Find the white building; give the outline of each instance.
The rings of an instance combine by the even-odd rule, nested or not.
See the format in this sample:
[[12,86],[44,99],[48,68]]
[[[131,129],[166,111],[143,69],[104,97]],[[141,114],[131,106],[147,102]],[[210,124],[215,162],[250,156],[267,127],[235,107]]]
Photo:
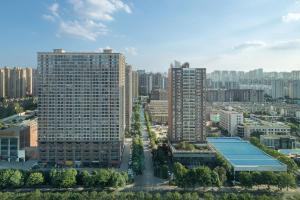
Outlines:
[[38,53],[39,92],[38,117],[39,146],[40,158],[42,162],[55,163],[63,164],[69,162],[84,164],[88,165],[92,163],[101,166],[116,166],[120,164],[121,155],[123,144],[125,125],[125,57],[119,53],[113,53],[112,50],[106,50],[102,53],[86,52],[66,52],[60,48],[51,52],[42,52]]
[[284,97],[285,93],[284,86],[284,81],[282,80],[272,80],[271,85],[271,94],[272,98],[274,98],[275,99]]
[[230,135],[233,136],[237,134],[237,126],[242,123],[243,123],[244,118],[243,117],[243,113],[235,112],[237,111],[225,110],[221,110],[220,113],[220,126],[226,130],[227,130]]

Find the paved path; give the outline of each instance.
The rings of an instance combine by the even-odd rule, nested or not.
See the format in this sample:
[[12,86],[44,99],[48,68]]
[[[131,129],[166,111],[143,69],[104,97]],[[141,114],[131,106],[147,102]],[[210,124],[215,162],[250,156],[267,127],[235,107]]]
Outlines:
[[141,122],[142,136],[144,147],[144,154],[145,158],[144,162],[145,168],[142,175],[139,175],[135,177],[135,182],[134,186],[139,186],[154,187],[163,183],[167,181],[166,180],[158,178],[153,175],[153,167],[151,150],[149,146],[150,141],[149,138],[146,127],[144,116],[144,111],[141,107],[141,115],[140,113],[141,118]]

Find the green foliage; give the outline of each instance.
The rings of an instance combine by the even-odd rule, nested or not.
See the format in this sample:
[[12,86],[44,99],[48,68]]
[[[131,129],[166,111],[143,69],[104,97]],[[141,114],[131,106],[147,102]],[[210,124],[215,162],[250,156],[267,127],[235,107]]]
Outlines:
[[154,171],[154,175],[158,177],[163,178],[165,179],[169,177],[168,173],[169,169],[168,164],[169,157],[168,156],[168,150],[166,146],[158,146],[157,149],[153,149],[152,152],[153,165]]
[[298,169],[298,167],[296,163],[293,159],[289,158],[283,154],[282,154],[275,150],[271,149],[260,143],[259,139],[255,138],[256,137],[251,137],[250,140],[251,144],[252,144],[259,148],[268,154],[276,158],[282,162],[283,163],[287,165],[289,173],[290,172],[296,172]]
[[296,187],[296,183],[295,178],[292,174],[286,173],[281,173],[277,176],[277,180],[278,188],[283,189],[283,188],[287,188],[287,191],[289,187],[293,187],[292,188]]
[[291,173],[281,172],[277,173],[271,172],[252,172],[254,173],[246,172],[240,172],[238,177],[239,177],[240,184],[245,187],[251,187],[254,185],[267,185],[268,187],[272,186],[276,186],[280,189],[285,188],[294,187],[296,186],[296,182],[295,178]]
[[188,169],[179,163],[175,163],[173,168],[174,170],[174,180],[176,185],[183,188],[190,187],[204,186],[205,187],[211,186],[215,186],[219,187],[221,184],[218,173],[214,171],[210,170],[210,168],[203,166],[191,169]]
[[142,172],[144,168],[144,155],[143,144],[142,139],[138,136],[137,136],[133,139],[132,148],[132,167],[133,171],[137,174],[142,174]]
[[184,141],[182,142],[180,142],[176,147],[176,148],[189,151],[194,151],[195,150],[195,146],[194,145]]
[[3,188],[16,188],[22,186],[23,182],[23,177],[22,173],[18,170],[9,169],[5,169],[0,171],[0,187]]
[[66,188],[74,186],[77,183],[76,180],[77,171],[74,169],[59,170],[53,169],[55,170],[51,170],[50,175],[51,185],[54,187]]
[[[37,190],[36,191],[27,193],[22,193],[0,192],[0,199],[7,200],[18,200],[22,199],[39,200],[41,199],[46,200],[68,200],[66,199],[75,200],[89,200],[87,199],[96,200],[157,200],[198,200],[202,199],[207,200],[277,200],[282,199],[281,196],[274,194],[268,196],[264,195],[254,195],[246,193],[241,193],[237,194],[231,193],[220,194],[220,195],[208,193],[195,193],[185,192],[181,193],[177,192],[169,192],[162,194],[159,193],[153,194],[145,192],[120,192],[116,193],[98,192],[95,191],[91,192],[59,192],[61,193],[53,192],[41,192]],[[297,199],[295,194],[293,199]],[[204,198],[200,198],[201,195]]]
[[26,186],[31,187],[39,186],[43,184],[44,182],[44,177],[42,173],[40,172],[31,172],[26,181]]
[[37,107],[37,99],[32,97],[25,97],[27,98],[13,100],[13,101],[6,99],[2,99],[2,101],[0,103],[0,119],[3,118],[19,113],[23,112],[25,110],[35,110]]
[[241,172],[239,175],[239,180],[242,186],[248,187],[252,187],[253,186],[253,182],[251,174],[248,172]]
[[214,168],[214,170],[218,175],[220,183],[220,185],[224,185],[224,184],[227,180],[226,169],[224,167],[216,166],[218,167]]

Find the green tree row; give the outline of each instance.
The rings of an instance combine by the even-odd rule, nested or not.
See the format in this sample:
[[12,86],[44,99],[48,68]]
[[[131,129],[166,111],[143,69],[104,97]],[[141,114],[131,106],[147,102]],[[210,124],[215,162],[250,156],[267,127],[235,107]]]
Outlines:
[[273,172],[251,172],[253,173],[247,172],[241,172],[238,177],[239,177],[240,184],[245,187],[251,187],[254,185],[258,186],[261,185],[267,185],[269,189],[270,186],[275,186],[281,189],[285,188],[294,187],[296,186],[296,182],[295,178],[292,174],[284,172],[275,173]]
[[144,115],[146,123],[147,131],[149,135],[150,140],[150,144],[152,149],[156,148],[156,147],[158,143],[157,137],[155,133],[151,130],[151,121],[149,116],[147,112],[145,112]]
[[142,173],[144,169],[144,157],[143,144],[142,140],[139,136],[135,136],[133,139],[132,146],[132,170],[137,174],[142,174]]
[[[89,192],[60,192],[62,193],[47,192],[43,193],[38,190],[27,193],[20,193],[4,192],[0,193],[0,200],[28,200],[26,199],[34,200],[201,200],[263,200],[277,200],[281,199],[281,196],[275,194],[269,195],[254,195],[247,193],[243,193],[237,194],[233,193],[229,193],[218,195],[214,195],[210,193],[204,193],[199,194],[195,192],[185,192],[181,193],[177,192],[168,192],[163,194],[159,193],[154,194],[143,192],[135,192],[137,193],[129,192],[112,193],[102,192],[95,192],[97,191]],[[299,199],[295,194],[293,199]]]
[[33,97],[27,97],[25,98],[13,100],[10,100],[2,98],[0,102],[0,119],[3,118],[16,114],[20,113],[26,110],[35,110],[37,107],[37,99]]
[[138,103],[136,103],[133,108],[133,122],[131,126],[131,135],[133,136],[137,136],[137,135],[141,136],[141,126],[140,111],[141,107],[140,109],[140,104]]
[[173,171],[174,173],[174,181],[177,186],[184,188],[192,187],[193,188],[201,186],[204,187],[216,186],[219,187],[224,184],[227,178],[226,175],[226,171],[223,167],[218,167],[213,170],[205,166],[198,167],[196,168],[188,169],[181,164],[180,163],[176,163],[175,162]]
[[53,169],[49,172],[25,172],[18,170],[10,169],[0,170],[0,188],[17,188],[26,187],[30,188],[44,186],[48,186],[62,188],[67,188],[72,187],[77,185],[81,185],[87,187],[116,187],[114,188],[125,186],[128,181],[128,177],[127,173],[119,172],[112,169],[100,169],[96,170],[91,173],[85,171],[79,172],[74,169]]
[[276,158],[283,163],[287,165],[289,173],[290,172],[296,172],[298,169],[298,167],[295,161],[292,159],[277,151],[273,149],[271,149],[260,143],[259,139],[254,137],[251,137],[250,140],[251,144],[252,144],[264,151],[266,153]]

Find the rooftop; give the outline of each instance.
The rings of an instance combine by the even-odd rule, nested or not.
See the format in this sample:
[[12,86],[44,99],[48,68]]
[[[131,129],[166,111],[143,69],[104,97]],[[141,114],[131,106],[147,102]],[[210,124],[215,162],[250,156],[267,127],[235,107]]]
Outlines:
[[287,171],[287,165],[283,164],[276,159],[267,154],[247,141],[243,140],[238,137],[221,137],[219,138],[207,138],[208,143],[211,144],[214,149],[218,152],[234,167],[234,171]]

